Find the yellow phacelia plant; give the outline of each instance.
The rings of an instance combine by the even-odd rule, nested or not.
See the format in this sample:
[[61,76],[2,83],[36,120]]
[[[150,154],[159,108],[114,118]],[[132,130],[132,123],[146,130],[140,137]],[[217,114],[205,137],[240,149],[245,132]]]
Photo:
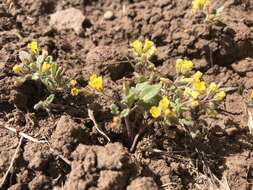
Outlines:
[[202,13],[205,17],[205,21],[208,22],[214,22],[220,20],[221,14],[224,8],[224,6],[222,6],[216,9],[212,10],[210,10],[210,7],[212,3],[212,0],[193,0],[192,3],[192,11],[195,13],[199,12]]

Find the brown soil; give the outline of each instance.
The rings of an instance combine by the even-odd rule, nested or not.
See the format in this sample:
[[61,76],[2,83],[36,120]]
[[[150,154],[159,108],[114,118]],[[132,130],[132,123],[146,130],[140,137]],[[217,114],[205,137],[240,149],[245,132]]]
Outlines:
[[[225,8],[222,17],[222,21],[210,26],[202,23],[199,17],[195,16],[190,9],[191,1],[187,0],[124,0],[20,0],[12,1],[4,0],[0,5],[0,122],[39,139],[47,139],[49,143],[41,144],[24,140],[2,189],[19,190],[59,189],[126,190],[187,189],[226,189],[224,185],[228,185],[231,190],[253,190],[253,140],[247,128],[247,114],[243,103],[253,86],[253,0],[239,0],[215,1],[215,7],[224,4]],[[98,110],[95,116],[100,125],[105,128],[112,117],[106,109],[100,107],[92,101],[84,98],[58,97],[56,102],[65,106],[54,110],[50,115],[32,110],[33,105],[44,94],[29,81],[17,90],[14,84],[12,69],[14,64],[19,63],[18,53],[31,39],[37,39],[42,47],[47,48],[61,66],[67,69],[67,75],[78,80],[84,86],[90,73],[102,74],[105,78],[108,92],[116,95],[120,88],[115,85],[121,84],[124,77],[131,81],[132,69],[126,58],[130,41],[137,39],[151,38],[158,48],[157,56],[153,61],[164,76],[174,77],[174,62],[179,57],[186,57],[194,61],[196,70],[204,71],[204,78],[208,81],[221,82],[224,87],[238,87],[238,90],[229,92],[218,119],[206,119],[205,116],[199,119],[199,125],[208,128],[208,133],[204,131],[202,137],[194,141],[178,129],[172,128],[166,130],[154,129],[142,136],[134,154],[129,153],[127,144],[117,132],[106,131],[113,142],[106,145],[107,140],[101,137],[87,120],[87,103]],[[0,181],[7,170],[19,141],[20,137],[0,126]],[[112,11],[113,16],[104,18],[105,11]]]

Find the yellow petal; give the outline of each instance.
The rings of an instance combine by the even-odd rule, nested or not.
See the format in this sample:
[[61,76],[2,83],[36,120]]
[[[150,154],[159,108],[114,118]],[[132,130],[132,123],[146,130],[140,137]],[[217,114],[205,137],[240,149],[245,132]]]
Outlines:
[[73,96],[77,96],[79,93],[79,89],[75,88],[72,88],[71,91],[71,95]]
[[169,106],[170,102],[167,97],[164,97],[160,100],[159,104],[159,108],[163,111],[165,111]]
[[152,106],[149,111],[153,118],[157,118],[161,115],[161,111],[158,107],[154,106]]
[[134,53],[138,56],[141,56],[143,52],[142,46],[142,42],[139,40],[135,40],[135,41],[130,44],[130,45],[133,49]]

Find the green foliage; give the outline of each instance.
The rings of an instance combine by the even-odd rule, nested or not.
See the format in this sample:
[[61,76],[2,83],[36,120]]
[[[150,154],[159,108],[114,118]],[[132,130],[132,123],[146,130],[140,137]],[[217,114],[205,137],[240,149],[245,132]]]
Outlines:
[[50,106],[52,103],[55,97],[55,96],[56,95],[52,94],[50,95],[44,100],[39,101],[34,107],[35,110],[43,109],[47,111],[51,110],[50,109]]

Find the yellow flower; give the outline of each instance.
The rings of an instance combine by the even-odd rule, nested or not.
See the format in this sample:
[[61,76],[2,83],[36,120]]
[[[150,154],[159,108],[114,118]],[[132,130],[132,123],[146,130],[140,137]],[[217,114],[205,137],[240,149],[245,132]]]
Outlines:
[[176,62],[176,71],[179,75],[179,73],[185,74],[189,72],[191,70],[193,66],[193,62],[189,60],[178,59]]
[[213,82],[211,83],[210,84],[208,88],[209,92],[213,93],[214,92],[218,89],[217,84]]
[[203,74],[202,72],[198,71],[193,75],[194,82],[195,81],[199,81]]
[[157,118],[161,115],[161,111],[158,107],[154,106],[152,106],[149,111],[153,118]]
[[171,109],[166,109],[164,113],[165,117],[168,118],[172,117],[174,113]]
[[77,85],[77,81],[73,79],[71,80],[70,81],[70,85],[71,87],[75,87]]
[[199,92],[197,91],[193,91],[191,94],[192,97],[195,101],[199,96]]
[[251,100],[253,100],[253,92],[252,90],[250,96]]
[[39,52],[39,47],[37,41],[33,40],[32,42],[28,43],[27,48],[28,48],[33,52],[31,53],[35,54]]
[[142,54],[142,42],[140,40],[136,40],[131,43],[130,44],[130,45],[133,49],[134,53],[138,56],[141,56]]
[[192,108],[199,106],[199,101],[195,100],[194,99],[191,103],[191,107],[194,107]]
[[103,89],[103,80],[101,76],[98,77],[96,74],[94,74],[90,76],[89,83],[90,86],[98,91],[102,91]]
[[163,111],[165,111],[169,106],[170,102],[167,97],[164,97],[160,100],[159,105],[158,107]]
[[77,96],[79,93],[79,89],[75,88],[72,88],[71,91],[71,95],[73,96]]
[[143,44],[140,40],[136,40],[131,43],[130,44],[131,48],[132,47],[134,54],[138,57],[143,57],[143,56],[147,58],[148,59],[153,56],[156,50],[155,46],[153,42],[147,39],[146,39],[144,43],[144,46]]
[[222,92],[217,93],[214,98],[216,101],[221,101],[225,98],[226,94],[225,91],[220,91]]
[[194,90],[200,92],[204,92],[206,89],[206,83],[203,81],[195,81],[193,84],[193,86]]
[[14,73],[17,74],[21,74],[22,72],[22,70],[20,66],[19,65],[15,65],[13,68]]
[[47,63],[43,63],[42,68],[42,72],[46,72],[49,71],[50,67],[51,69],[51,64]]
[[207,9],[211,2],[211,0],[193,0],[192,3],[192,10],[195,12],[199,10],[203,10]]
[[146,56],[148,58],[152,57],[155,53],[156,49],[156,48],[153,42],[147,39],[146,39],[144,43],[143,52]]

